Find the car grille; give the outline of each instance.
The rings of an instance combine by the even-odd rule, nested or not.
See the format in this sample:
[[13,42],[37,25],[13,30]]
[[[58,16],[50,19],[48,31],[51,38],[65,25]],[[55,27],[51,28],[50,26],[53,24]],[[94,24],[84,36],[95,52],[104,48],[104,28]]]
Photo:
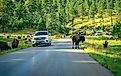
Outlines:
[[46,37],[41,37],[42,40],[46,39]]
[[41,37],[37,38],[34,38],[34,40],[45,40],[47,38],[45,37]]

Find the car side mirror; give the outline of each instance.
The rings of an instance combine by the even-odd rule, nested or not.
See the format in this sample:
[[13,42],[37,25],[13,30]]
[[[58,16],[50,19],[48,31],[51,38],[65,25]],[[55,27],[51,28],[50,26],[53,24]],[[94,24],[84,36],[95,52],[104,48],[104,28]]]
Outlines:
[[32,38],[34,35],[31,35]]
[[51,34],[48,35],[51,36]]

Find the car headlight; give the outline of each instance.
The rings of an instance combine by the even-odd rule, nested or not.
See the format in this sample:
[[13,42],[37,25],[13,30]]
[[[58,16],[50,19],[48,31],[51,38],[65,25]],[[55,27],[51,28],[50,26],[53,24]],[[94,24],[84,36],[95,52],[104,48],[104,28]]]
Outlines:
[[48,42],[48,40],[45,41]]

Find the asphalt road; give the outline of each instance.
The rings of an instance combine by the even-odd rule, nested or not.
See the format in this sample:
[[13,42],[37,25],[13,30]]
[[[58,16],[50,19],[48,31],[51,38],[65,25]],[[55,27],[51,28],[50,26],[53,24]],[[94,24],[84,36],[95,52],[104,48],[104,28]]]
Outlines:
[[32,47],[25,49],[21,50],[17,52],[12,53],[5,55],[0,56],[0,76],[114,76],[111,72],[100,65],[90,57],[86,54],[85,54],[83,50],[79,49],[71,49],[71,41],[68,39],[64,39],[60,40],[53,42],[52,46],[46,47]]

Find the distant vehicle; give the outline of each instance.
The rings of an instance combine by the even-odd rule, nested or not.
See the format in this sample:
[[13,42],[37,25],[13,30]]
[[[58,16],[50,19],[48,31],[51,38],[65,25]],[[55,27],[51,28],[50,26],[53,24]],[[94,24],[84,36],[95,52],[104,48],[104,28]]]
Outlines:
[[102,35],[104,33],[100,32],[96,32],[95,35],[98,36]]
[[110,33],[106,32],[103,33],[106,35],[112,35]]
[[32,41],[32,45],[33,47],[38,46],[43,44],[50,45],[51,45],[51,41],[49,36],[50,36],[48,32],[49,31],[36,31],[34,35],[33,36]]

